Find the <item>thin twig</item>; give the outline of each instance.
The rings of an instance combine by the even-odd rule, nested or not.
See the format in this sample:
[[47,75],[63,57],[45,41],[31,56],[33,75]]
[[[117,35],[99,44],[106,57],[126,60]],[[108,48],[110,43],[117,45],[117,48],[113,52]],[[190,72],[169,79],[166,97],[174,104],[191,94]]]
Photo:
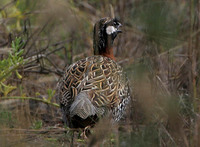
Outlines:
[[31,45],[28,49],[25,55],[25,56],[28,55],[29,52],[32,47],[35,43],[35,42],[38,38],[39,35],[41,34],[48,24],[50,20],[50,18],[44,25],[41,29],[41,31],[40,29],[38,33],[36,33],[38,31],[35,31],[34,35],[33,35],[30,37],[29,37],[28,41],[29,39],[30,41],[31,37],[32,39],[35,34],[37,34],[37,36],[36,35],[35,39],[33,39],[33,43]]
[[52,105],[56,107],[60,107],[59,104],[50,102],[50,101],[44,99],[32,97],[22,97],[18,96],[15,96],[11,97],[1,97],[0,99],[16,99],[29,100],[34,100],[42,102],[48,104]]

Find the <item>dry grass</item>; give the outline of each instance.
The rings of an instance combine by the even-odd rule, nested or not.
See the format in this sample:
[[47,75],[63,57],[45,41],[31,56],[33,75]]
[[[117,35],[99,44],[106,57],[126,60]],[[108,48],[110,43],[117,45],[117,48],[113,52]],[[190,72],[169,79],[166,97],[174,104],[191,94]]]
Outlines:
[[[129,109],[126,119],[119,124],[113,124],[108,117],[98,123],[92,131],[93,133],[89,139],[85,140],[81,137],[81,131],[77,131],[74,135],[74,146],[82,145],[97,146],[191,146],[200,146],[200,129],[199,112],[200,84],[199,80],[200,72],[200,53],[199,38],[200,32],[199,28],[200,14],[199,10],[200,4],[199,0],[152,1],[128,0],[123,1],[91,0],[87,0],[82,2],[75,0],[74,1],[54,0],[29,2],[28,0],[24,0],[19,2],[12,1],[8,2],[0,0],[0,58],[3,59],[7,57],[6,48],[10,48],[11,42],[17,36],[22,36],[24,44],[24,59],[30,61],[17,71],[24,77],[20,80],[14,75],[5,82],[18,87],[8,95],[10,96],[22,96],[31,97],[48,98],[49,96],[47,89],[55,90],[57,82],[63,72],[64,67],[79,59],[92,55],[92,32],[94,22],[100,18],[105,17],[110,15],[110,4],[112,4],[116,16],[122,21],[123,27],[123,32],[115,42],[115,54],[119,63],[122,65],[130,81],[130,85],[134,99]],[[3,119],[0,118],[1,135],[0,140],[4,146],[13,145],[19,139],[18,144],[23,146],[48,145],[66,146],[72,144],[72,131],[66,128],[64,134],[63,131],[64,126],[59,109],[40,102],[31,101],[9,100],[0,100],[0,115]],[[38,123],[40,130],[33,128],[33,123],[42,121],[42,124]],[[43,133],[51,127],[57,128],[57,131]],[[50,102],[58,102],[54,96]],[[12,131],[16,129],[22,129],[16,133]],[[11,139],[6,136],[13,136]],[[1,92],[0,96],[4,96]]]

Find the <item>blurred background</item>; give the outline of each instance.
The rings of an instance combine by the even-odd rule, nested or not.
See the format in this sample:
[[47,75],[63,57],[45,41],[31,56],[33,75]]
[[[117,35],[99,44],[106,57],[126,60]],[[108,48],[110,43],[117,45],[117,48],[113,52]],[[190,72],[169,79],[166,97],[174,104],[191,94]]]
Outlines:
[[[72,145],[72,139],[74,146],[184,146],[200,146],[200,115],[199,117],[200,84],[200,0],[125,0],[121,1],[113,0],[26,0],[0,0],[0,138],[1,146],[67,146]],[[100,121],[94,129],[93,134],[88,140],[82,139],[80,131],[73,136],[72,131],[65,127],[63,123],[56,94],[56,89],[57,83],[64,72],[65,67],[78,60],[93,54],[92,44],[93,30],[94,23],[101,18],[111,16],[112,9],[123,25],[123,33],[118,36],[114,43],[114,52],[118,63],[122,66],[128,77],[132,93],[133,100],[128,111],[128,115],[125,121],[117,125],[109,125],[108,120]]]

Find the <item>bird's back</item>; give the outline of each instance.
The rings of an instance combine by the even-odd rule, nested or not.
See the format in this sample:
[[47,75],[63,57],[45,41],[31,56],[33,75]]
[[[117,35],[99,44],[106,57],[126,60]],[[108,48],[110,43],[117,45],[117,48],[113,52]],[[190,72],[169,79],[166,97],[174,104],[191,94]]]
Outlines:
[[92,56],[78,61],[73,64],[66,69],[63,79],[60,81],[59,86],[60,91],[59,98],[64,119],[69,127],[78,127],[83,128],[87,126],[95,123],[98,119],[106,114],[111,111],[114,120],[117,121],[121,119],[125,110],[127,104],[130,98],[129,91],[128,83],[126,77],[123,72],[121,66],[111,59],[107,57],[101,56]]

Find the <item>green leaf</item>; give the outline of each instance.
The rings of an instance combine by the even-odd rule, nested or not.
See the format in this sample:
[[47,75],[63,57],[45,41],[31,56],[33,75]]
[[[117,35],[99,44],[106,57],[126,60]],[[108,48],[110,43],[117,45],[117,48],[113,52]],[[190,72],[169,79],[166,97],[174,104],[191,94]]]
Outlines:
[[19,73],[18,70],[16,70],[16,74],[19,79],[22,79],[22,77]]
[[5,96],[9,95],[7,94],[9,93],[13,90],[17,88],[15,86],[5,85],[5,84],[1,82],[0,85],[0,93],[1,91],[4,95]]
[[36,121],[35,121],[32,126],[31,128],[34,129],[41,129],[43,125],[43,122],[40,120]]
[[55,90],[49,89],[47,89],[48,99],[46,100],[50,102],[52,98],[55,94]]

